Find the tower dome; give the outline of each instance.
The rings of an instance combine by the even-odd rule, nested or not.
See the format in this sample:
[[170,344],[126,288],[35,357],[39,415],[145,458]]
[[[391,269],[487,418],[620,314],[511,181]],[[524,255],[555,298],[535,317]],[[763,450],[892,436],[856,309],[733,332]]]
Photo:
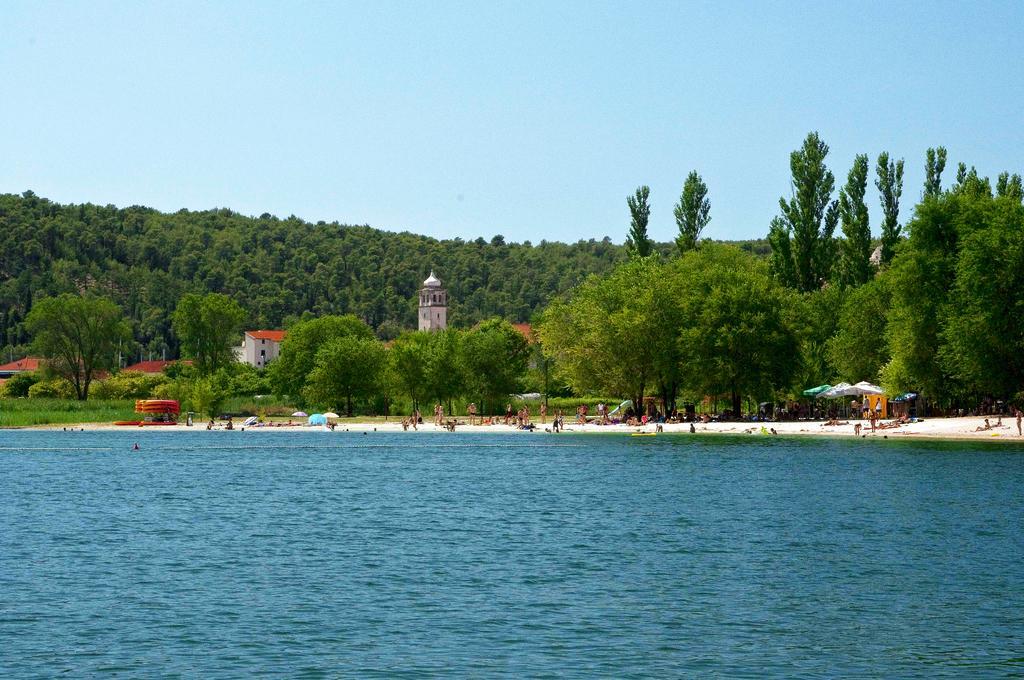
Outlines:
[[431,288],[437,288],[441,287],[441,282],[434,274],[432,269],[427,279],[423,282],[423,286]]

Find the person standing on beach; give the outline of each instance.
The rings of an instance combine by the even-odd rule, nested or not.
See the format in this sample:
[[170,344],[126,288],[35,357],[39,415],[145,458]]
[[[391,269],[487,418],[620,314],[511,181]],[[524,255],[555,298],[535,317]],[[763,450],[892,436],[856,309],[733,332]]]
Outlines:
[[546,420],[547,407],[545,403],[542,402],[539,408],[539,413],[541,421],[541,424],[545,424]]
[[1016,424],[1018,431],[1018,436],[1022,436],[1022,411],[1018,408],[1016,411]]
[[469,418],[469,424],[474,426],[475,422],[475,417],[477,412],[477,408],[475,403],[470,403],[467,408],[467,414]]

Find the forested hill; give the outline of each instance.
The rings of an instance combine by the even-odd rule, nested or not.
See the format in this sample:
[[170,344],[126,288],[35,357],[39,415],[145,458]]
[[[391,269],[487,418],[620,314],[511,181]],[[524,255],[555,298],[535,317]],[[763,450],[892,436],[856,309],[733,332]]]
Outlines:
[[236,298],[248,312],[247,327],[277,328],[308,312],[314,315],[352,313],[364,319],[386,339],[404,328],[415,328],[418,287],[432,267],[449,289],[451,324],[465,326],[492,315],[523,322],[556,295],[571,288],[590,273],[603,273],[626,257],[625,250],[608,239],[583,241],[571,245],[553,242],[513,244],[496,237],[488,241],[439,240],[409,233],[390,233],[363,226],[306,222],[297,218],[247,217],[227,209],[167,214],[148,208],[57,204],[28,192],[22,195],[0,194],[0,348],[23,345],[27,341],[21,324],[33,301],[45,296],[88,289],[115,299],[132,320],[136,338],[146,351],[177,356],[177,345],[170,331],[170,316],[179,298],[187,292],[224,292]]

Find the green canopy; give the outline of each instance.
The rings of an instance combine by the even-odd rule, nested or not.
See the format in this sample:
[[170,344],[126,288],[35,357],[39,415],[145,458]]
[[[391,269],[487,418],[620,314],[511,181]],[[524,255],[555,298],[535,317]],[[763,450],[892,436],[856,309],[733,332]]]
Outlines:
[[832,388],[831,387],[833,386],[826,384],[819,386],[807,389],[802,392],[803,396],[813,397]]

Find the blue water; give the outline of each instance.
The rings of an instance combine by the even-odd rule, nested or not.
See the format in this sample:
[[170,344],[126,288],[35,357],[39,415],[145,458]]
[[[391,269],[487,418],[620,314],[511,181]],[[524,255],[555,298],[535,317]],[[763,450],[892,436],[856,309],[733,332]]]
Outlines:
[[0,430],[0,677],[152,676],[233,677],[263,674],[299,677],[565,676],[570,677],[1024,677],[1024,448],[1001,445],[666,436],[642,439],[617,436],[208,432],[49,433]]

